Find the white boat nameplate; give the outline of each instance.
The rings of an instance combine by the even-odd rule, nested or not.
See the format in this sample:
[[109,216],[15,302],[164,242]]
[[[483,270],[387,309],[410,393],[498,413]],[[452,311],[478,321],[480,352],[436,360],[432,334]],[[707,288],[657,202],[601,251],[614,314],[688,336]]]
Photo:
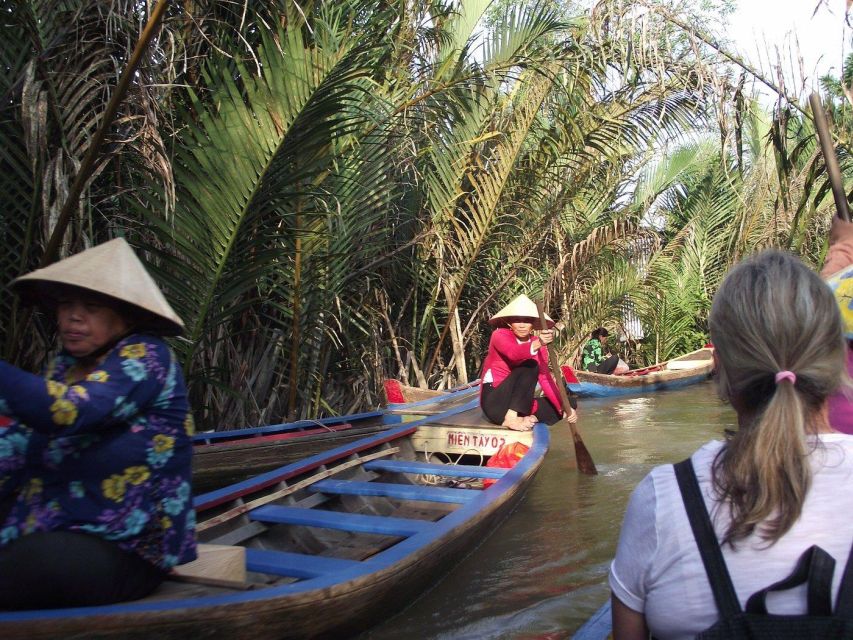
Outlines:
[[503,445],[513,442],[520,442],[528,446],[532,445],[532,432],[519,432],[501,428],[470,428],[448,427],[433,425],[418,429],[412,437],[412,442],[416,450],[421,451],[429,455],[436,453],[483,455],[488,456],[494,455]]

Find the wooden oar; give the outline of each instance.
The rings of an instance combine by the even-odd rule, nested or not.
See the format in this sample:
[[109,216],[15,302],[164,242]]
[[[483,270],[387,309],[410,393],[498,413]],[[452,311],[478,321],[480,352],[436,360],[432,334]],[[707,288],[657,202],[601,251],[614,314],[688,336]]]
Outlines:
[[[578,468],[581,472],[590,475],[595,475],[598,473],[593,460],[583,441],[575,423],[569,422],[568,424],[571,431],[574,443],[575,454]],[[559,365],[557,364],[556,357],[551,357],[549,352],[549,364],[551,368],[551,373],[559,393],[563,410],[568,415],[572,410],[563,380]],[[536,304],[540,320],[540,327],[547,328],[547,324],[542,303],[537,300]]]
[[841,178],[840,167],[835,152],[821,100],[817,92],[813,92],[809,99],[812,110],[813,118],[824,159],[838,215],[843,221],[851,222],[848,204]]

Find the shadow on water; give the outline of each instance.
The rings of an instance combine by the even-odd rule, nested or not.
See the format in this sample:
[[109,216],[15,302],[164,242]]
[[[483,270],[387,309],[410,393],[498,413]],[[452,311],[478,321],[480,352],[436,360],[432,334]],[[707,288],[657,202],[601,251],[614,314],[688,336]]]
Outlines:
[[723,429],[735,426],[734,412],[718,399],[711,383],[640,397],[582,400],[579,427],[600,474],[586,477],[575,470],[572,440],[567,428],[552,431],[552,447],[543,466],[518,509],[468,557],[461,559],[445,578],[406,609],[361,636],[361,640],[498,638],[502,639],[567,638],[610,596],[605,577],[617,542],[624,508],[632,489],[654,465],[680,461],[707,440],[722,438]]

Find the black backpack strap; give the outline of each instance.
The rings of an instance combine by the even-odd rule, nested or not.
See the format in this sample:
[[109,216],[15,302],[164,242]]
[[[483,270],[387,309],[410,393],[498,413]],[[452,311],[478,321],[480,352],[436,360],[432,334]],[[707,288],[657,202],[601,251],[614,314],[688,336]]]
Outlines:
[[836,607],[835,611],[836,615],[848,618],[853,618],[853,546],[851,548],[840,584],[836,602]]
[[675,473],[696,543],[698,548],[712,589],[717,607],[721,618],[727,618],[740,614],[742,610],[728,571],[696,477],[691,458],[674,465]]
[[752,614],[767,614],[766,601],[766,596],[769,592],[786,590],[808,582],[807,598],[808,602],[808,614],[812,616],[832,616],[831,594],[832,580],[835,567],[835,560],[825,551],[814,544],[801,555],[792,573],[785,578],[751,595],[746,604],[746,612]]

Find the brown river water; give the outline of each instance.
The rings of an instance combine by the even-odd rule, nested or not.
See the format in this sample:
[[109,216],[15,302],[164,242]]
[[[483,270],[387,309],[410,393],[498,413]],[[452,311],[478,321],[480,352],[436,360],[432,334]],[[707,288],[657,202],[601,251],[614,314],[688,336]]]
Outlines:
[[655,393],[647,396],[581,400],[579,430],[598,468],[599,476],[580,475],[574,467],[574,446],[566,425],[552,427],[550,452],[520,506],[474,552],[462,559],[435,586],[410,605],[361,636],[359,640],[420,640],[569,638],[610,597],[606,579],[609,562],[615,550],[624,509],[632,489],[653,466],[682,460],[707,440],[723,438],[723,428],[734,428],[735,413],[720,401],[710,381],[681,390]]

